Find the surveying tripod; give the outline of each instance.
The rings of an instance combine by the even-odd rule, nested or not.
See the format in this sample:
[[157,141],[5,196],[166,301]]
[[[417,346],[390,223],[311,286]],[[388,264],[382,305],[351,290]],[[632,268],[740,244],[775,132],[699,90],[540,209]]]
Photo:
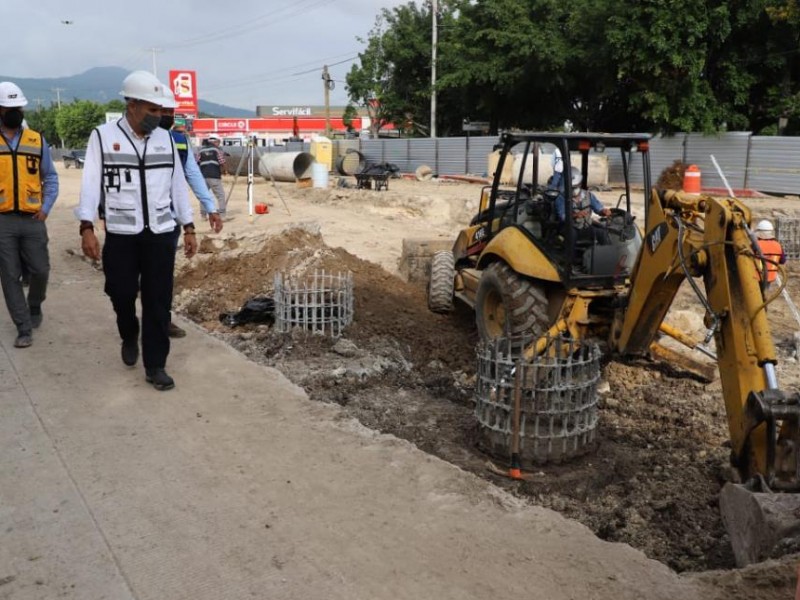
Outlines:
[[[261,153],[257,150],[256,137],[255,135],[248,136],[248,144],[241,156],[234,174],[234,178],[229,189],[226,200],[226,206],[230,199],[235,185],[238,179],[239,173],[246,158],[248,167],[247,176],[247,185],[248,215],[253,218],[254,210],[253,190],[255,167],[255,159],[256,155],[260,157]],[[263,166],[269,176],[275,190],[282,202],[288,214],[292,215],[268,167],[265,163]]]

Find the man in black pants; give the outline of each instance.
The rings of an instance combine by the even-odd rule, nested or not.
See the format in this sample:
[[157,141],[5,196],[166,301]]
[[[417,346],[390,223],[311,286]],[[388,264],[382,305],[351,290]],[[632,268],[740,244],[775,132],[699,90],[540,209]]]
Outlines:
[[118,330],[122,340],[121,357],[126,366],[134,366],[138,359],[139,322],[136,316],[136,299],[141,289],[142,317],[141,339],[146,381],[159,390],[169,390],[176,385],[165,369],[170,347],[168,332],[173,286],[176,223],[183,226],[184,251],[187,257],[193,256],[197,249],[188,190],[179,155],[169,133],[159,127],[164,86],[148,72],[136,71],[124,80],[122,94],[126,101],[125,117],[95,128],[89,139],[82,181],[79,205],[75,212],[80,224],[83,252],[92,259],[100,259],[100,247],[92,224],[101,205],[105,219],[106,237],[102,252],[106,293],[110,298],[116,314]]

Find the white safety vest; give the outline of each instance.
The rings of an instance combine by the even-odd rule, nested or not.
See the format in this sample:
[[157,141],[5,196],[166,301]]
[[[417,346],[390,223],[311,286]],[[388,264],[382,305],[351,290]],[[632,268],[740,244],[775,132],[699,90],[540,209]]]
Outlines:
[[155,129],[146,140],[143,153],[139,152],[126,131],[116,121],[96,127],[102,153],[102,192],[105,222],[107,231],[119,234],[136,234],[148,228],[154,233],[164,233],[174,230],[176,223],[171,208],[171,185],[175,166],[173,140],[168,131],[161,128]]

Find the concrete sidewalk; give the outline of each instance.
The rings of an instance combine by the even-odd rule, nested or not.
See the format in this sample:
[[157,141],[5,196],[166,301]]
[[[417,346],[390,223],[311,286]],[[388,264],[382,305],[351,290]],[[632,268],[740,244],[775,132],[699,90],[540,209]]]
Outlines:
[[339,416],[336,407],[313,403],[278,372],[258,366],[191,325],[187,338],[175,341],[167,368],[178,384],[174,391],[158,392],[145,383],[142,365],[129,369],[121,363],[112,310],[102,291],[102,275],[52,241],[53,276],[43,324],[29,350],[13,349],[14,332],[3,305],[0,316],[0,598],[18,600],[69,598],[78,600],[365,599],[465,599],[472,598],[583,599],[700,598],[709,594],[628,546],[601,542],[584,527],[543,508],[529,507],[481,480],[392,437],[381,436]]

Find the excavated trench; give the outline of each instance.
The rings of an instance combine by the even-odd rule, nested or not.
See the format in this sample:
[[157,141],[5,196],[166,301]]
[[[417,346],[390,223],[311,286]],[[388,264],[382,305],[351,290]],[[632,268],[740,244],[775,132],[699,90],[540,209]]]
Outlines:
[[[530,480],[513,481],[492,472],[487,463],[506,467],[505,457],[489,457],[478,450],[474,403],[477,334],[472,313],[459,307],[450,315],[436,315],[427,310],[424,290],[342,250],[327,247],[319,235],[292,228],[250,253],[219,251],[185,269],[176,281],[176,309],[257,362],[277,368],[305,389],[312,399],[341,405],[343,418],[355,418],[368,427],[406,439],[425,451],[474,473],[519,496],[580,521],[605,540],[627,543],[678,571],[701,571],[734,567],[733,556],[718,511],[718,495],[728,473],[727,422],[718,381],[708,384],[652,363],[602,362],[596,450],[570,462],[533,469]],[[338,340],[297,330],[279,334],[269,323],[251,323],[232,328],[221,324],[219,315],[235,311],[252,297],[270,294],[274,273],[303,273],[315,269],[353,273],[354,321]],[[793,340],[778,338],[786,375],[797,370]],[[778,332],[791,332],[790,316],[778,308],[770,314]]]

